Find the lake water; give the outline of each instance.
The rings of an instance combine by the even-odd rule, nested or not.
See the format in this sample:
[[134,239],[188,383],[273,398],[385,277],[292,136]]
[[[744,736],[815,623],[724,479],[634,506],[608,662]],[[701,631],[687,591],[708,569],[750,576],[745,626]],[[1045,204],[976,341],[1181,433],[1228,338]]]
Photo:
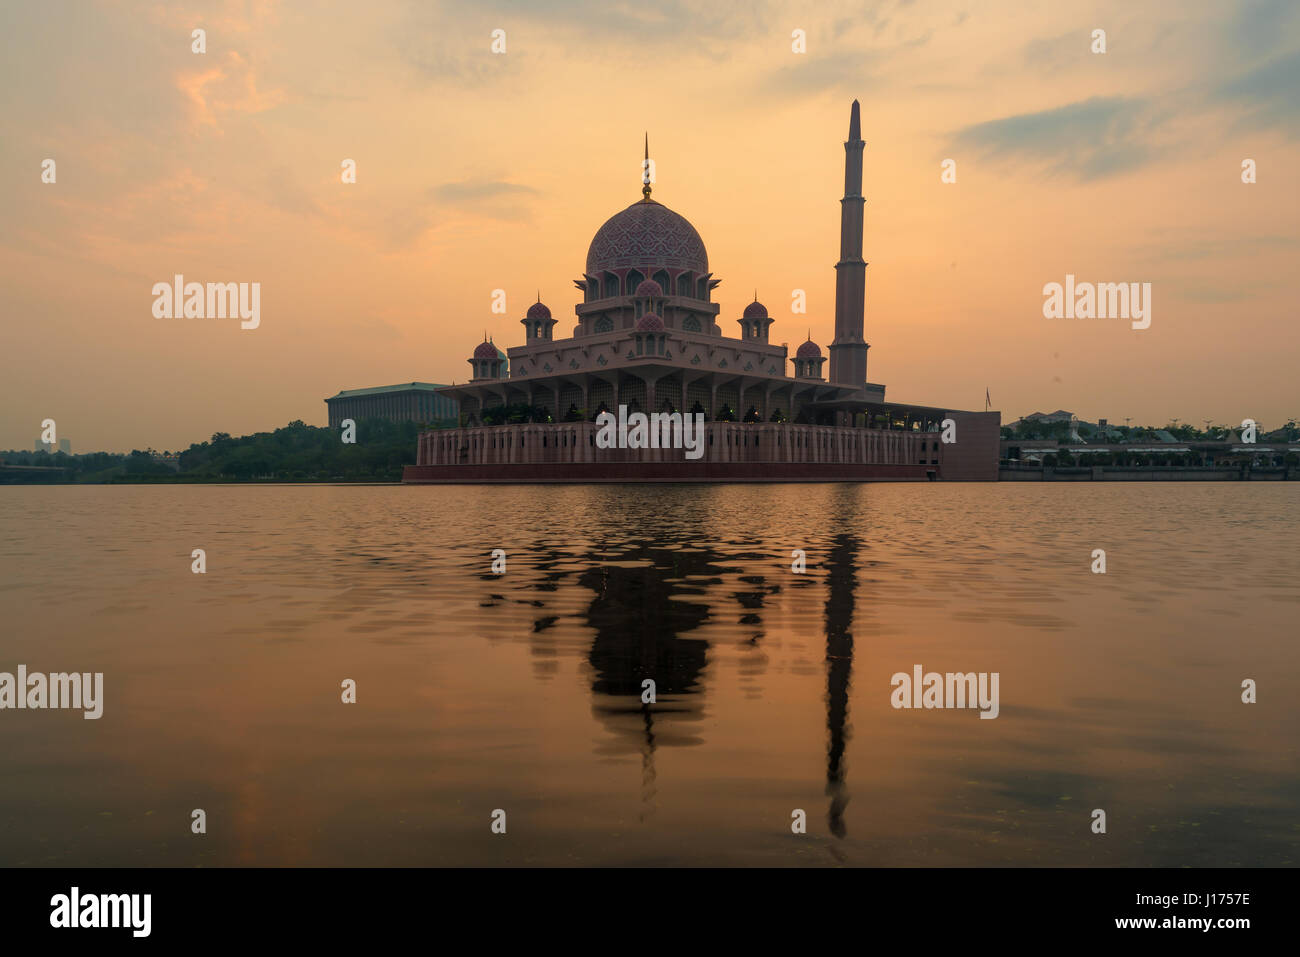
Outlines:
[[[104,672],[103,718],[85,721],[80,711],[0,710],[0,863],[7,865],[1296,865],[1300,832],[1299,485],[1283,483],[1019,485],[907,485],[432,487],[0,487],[0,672]],[[918,666],[939,672],[999,673],[999,717],[982,720],[975,709],[893,709],[891,676]],[[1242,680],[1258,682],[1258,704],[1242,703]],[[190,833],[194,808],[206,811],[207,834]],[[191,573],[194,548],[206,550],[206,574]],[[1091,833],[1093,809],[1106,811],[1106,834]],[[506,573],[491,573],[494,548],[506,550]],[[1096,548],[1106,550],[1107,574],[1091,573]],[[356,704],[341,702],[343,680],[356,681]],[[807,834],[791,833],[794,810],[806,812]],[[656,681],[656,703],[641,704],[645,678]],[[491,833],[494,810],[506,811],[506,834]],[[806,551],[806,573],[791,571],[793,549]]]

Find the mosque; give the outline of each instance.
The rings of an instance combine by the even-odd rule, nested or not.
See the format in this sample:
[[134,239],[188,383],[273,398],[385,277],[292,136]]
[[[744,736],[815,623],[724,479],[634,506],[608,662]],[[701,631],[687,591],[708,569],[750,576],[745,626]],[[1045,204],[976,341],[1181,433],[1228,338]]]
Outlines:
[[[649,175],[643,177],[642,198],[607,220],[593,236],[577,288],[581,294],[571,338],[556,338],[557,319],[539,299],[521,319],[524,343],[504,351],[487,338],[472,350],[470,381],[436,390],[459,404],[459,428],[428,430],[420,435],[417,463],[403,471],[407,483],[646,481],[783,481],[950,480],[996,481],[1000,415],[885,401],[885,385],[867,382],[868,344],[864,338],[865,296],[863,161],[859,103],[852,102],[840,222],[840,257],[836,265],[835,336],[825,351],[809,337],[793,353],[769,340],[774,319],[756,296],[736,320],[739,336],[724,335],[705,243],[688,220],[651,197]],[[703,417],[704,455],[688,460],[679,448],[601,447],[597,419],[619,412]]]

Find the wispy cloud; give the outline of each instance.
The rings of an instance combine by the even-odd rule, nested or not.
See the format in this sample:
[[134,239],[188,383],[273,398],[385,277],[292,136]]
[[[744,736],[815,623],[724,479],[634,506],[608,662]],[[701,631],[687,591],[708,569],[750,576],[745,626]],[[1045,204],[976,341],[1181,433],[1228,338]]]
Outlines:
[[[515,76],[534,62],[543,35],[566,37],[586,60],[615,57],[626,64],[629,55],[652,59],[670,50],[674,58],[708,56],[719,60],[731,54],[737,41],[762,31],[770,13],[767,2],[744,5],[719,4],[710,0],[662,0],[652,4],[623,0],[547,0],[523,4],[509,0],[476,0],[472,3],[447,0],[432,3],[422,0],[408,4],[394,29],[394,41],[401,56],[424,80],[465,87],[479,86]],[[492,30],[504,29],[507,55],[491,55]],[[449,22],[456,25],[454,32],[447,29]]]
[[198,125],[213,127],[220,131],[220,119],[229,114],[259,113],[273,108],[285,100],[285,93],[279,90],[265,91],[259,89],[256,72],[248,60],[235,51],[227,51],[223,62],[219,65],[195,72],[184,72],[177,76],[175,84],[191,105],[194,122]]
[[529,221],[533,213],[531,199],[541,194],[538,190],[525,185],[486,178],[480,178],[442,184],[430,189],[427,194],[435,206],[467,212],[486,218],[512,222]]
[[432,196],[441,203],[450,204],[472,204],[487,200],[493,200],[516,195],[536,195],[539,191],[529,186],[502,181],[480,180],[468,180],[442,184],[432,189]]
[[1171,291],[1175,301],[1212,305],[1267,300],[1271,299],[1277,284],[1262,283],[1257,281],[1219,282],[1194,279],[1178,279],[1162,284]]
[[1173,262],[1212,259],[1218,263],[1238,257],[1248,259],[1260,254],[1300,249],[1300,236],[1275,234],[1189,237],[1184,229],[1155,231],[1148,243],[1133,253],[1139,261]]
[[790,58],[790,62],[769,72],[760,83],[760,90],[765,96],[798,99],[808,95],[834,90],[849,91],[860,90],[873,75],[877,58],[860,52],[846,50],[841,52],[815,57],[798,56]]
[[1235,44],[1243,58],[1257,58],[1275,50],[1288,39],[1294,38],[1294,25],[1300,17],[1300,7],[1292,0],[1259,0],[1255,2],[1240,3],[1223,40]]
[[1236,106],[1244,111],[1236,125],[1241,128],[1254,129],[1278,128],[1292,138],[1300,137],[1300,50],[1268,61],[1220,85],[1214,92],[1216,99]]
[[1047,110],[1014,115],[971,125],[960,130],[951,138],[954,150],[969,149],[981,156],[1016,161],[1038,166],[1046,175],[1066,175],[1085,181],[1113,176],[1139,168],[1156,158],[1157,150],[1151,144],[1150,134],[1160,122],[1146,100],[1119,97],[1095,97]]

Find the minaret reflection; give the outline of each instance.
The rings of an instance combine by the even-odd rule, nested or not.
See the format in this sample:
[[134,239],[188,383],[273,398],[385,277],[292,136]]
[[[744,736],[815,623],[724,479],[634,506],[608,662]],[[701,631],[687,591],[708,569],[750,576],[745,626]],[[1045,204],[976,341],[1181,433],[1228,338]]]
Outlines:
[[856,585],[856,558],[860,544],[856,537],[845,533],[834,537],[827,564],[827,596],[825,617],[827,677],[827,720],[828,732],[826,793],[831,798],[828,819],[830,830],[836,837],[845,838],[844,811],[849,799],[846,783],[845,747],[852,730],[848,723],[848,707],[852,668],[853,640],[851,629],[854,610],[854,592]]

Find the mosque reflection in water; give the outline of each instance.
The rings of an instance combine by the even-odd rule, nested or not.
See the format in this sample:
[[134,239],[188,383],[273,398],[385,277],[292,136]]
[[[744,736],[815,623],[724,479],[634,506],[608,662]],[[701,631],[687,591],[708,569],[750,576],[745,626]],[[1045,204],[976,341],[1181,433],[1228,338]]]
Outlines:
[[[719,553],[694,544],[688,551],[636,543],[616,554],[589,558],[589,567],[578,575],[577,583],[594,593],[581,618],[596,633],[585,656],[592,672],[593,712],[615,743],[604,747],[621,754],[640,754],[642,765],[642,819],[652,812],[656,786],[655,756],[658,749],[704,744],[703,738],[690,727],[703,721],[701,676],[707,664],[710,642],[689,636],[717,613],[701,597],[740,561],[759,563],[770,556]],[[844,814],[849,798],[845,752],[850,733],[849,696],[852,681],[854,597],[859,541],[851,534],[833,536],[824,564],[793,584],[806,587],[825,586],[827,592],[821,626],[825,640],[824,663],[826,678],[826,788],[829,830],[837,837],[846,837]],[[739,624],[753,627],[749,642],[758,647],[763,642],[762,615],[766,601],[783,587],[758,573],[740,578],[753,589],[732,594],[742,612]],[[539,589],[554,592],[565,573],[550,573]],[[534,621],[534,634],[545,632],[557,619],[549,614]],[[647,678],[654,682],[655,702],[645,702]],[[812,572],[821,571],[820,583]]]

